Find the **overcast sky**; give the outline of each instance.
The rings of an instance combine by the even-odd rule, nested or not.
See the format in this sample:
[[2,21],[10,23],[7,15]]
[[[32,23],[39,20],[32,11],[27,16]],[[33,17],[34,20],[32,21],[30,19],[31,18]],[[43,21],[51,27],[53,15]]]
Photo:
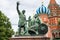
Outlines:
[[[31,15],[31,16],[36,13],[36,9],[40,6],[42,5],[42,0],[4,0],[0,0],[0,11],[2,11],[9,19],[10,17],[10,20],[12,24],[16,24],[17,25],[12,25],[12,27],[14,30],[16,32],[18,28],[18,22],[19,18],[17,17],[19,17],[17,12],[16,9],[16,2],[19,1],[20,3],[19,10],[22,11],[23,9],[27,11],[26,12],[25,14],[27,18]],[[43,5],[44,3],[44,6],[48,7],[48,5],[50,1],[51,0],[43,0],[44,1]],[[56,0],[57,4],[59,4],[60,6],[60,0]]]

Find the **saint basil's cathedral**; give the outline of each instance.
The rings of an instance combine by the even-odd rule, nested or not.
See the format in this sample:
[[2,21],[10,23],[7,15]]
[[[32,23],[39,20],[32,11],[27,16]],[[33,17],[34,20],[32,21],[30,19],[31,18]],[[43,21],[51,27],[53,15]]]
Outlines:
[[59,39],[60,35],[60,7],[56,2],[55,0],[50,0],[50,2],[48,6],[48,8],[46,8],[42,3],[42,6],[37,9],[36,12],[38,15],[39,13],[39,18],[44,22],[41,22],[45,24],[48,25],[48,33],[45,35],[48,37],[54,37],[54,38],[58,37]]

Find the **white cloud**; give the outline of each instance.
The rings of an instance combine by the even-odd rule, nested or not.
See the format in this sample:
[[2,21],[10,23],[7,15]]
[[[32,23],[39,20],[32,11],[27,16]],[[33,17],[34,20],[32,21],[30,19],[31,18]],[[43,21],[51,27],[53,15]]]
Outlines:
[[8,1],[6,0],[0,0],[0,6],[8,6]]

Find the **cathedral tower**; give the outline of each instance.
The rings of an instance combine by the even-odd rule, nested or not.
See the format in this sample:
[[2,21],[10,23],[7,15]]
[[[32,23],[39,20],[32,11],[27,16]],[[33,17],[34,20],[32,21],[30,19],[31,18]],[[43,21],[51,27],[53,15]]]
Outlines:
[[52,31],[52,35],[55,37],[59,37],[60,33],[59,29],[60,31],[60,8],[58,4],[57,4],[55,0],[50,0],[50,2],[48,8],[50,9],[49,22],[50,27]]

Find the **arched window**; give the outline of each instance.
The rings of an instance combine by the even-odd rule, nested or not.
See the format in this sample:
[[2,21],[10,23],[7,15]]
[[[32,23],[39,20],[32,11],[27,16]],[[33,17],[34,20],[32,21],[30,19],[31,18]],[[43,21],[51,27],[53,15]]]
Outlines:
[[58,25],[60,25],[60,18],[58,18]]

